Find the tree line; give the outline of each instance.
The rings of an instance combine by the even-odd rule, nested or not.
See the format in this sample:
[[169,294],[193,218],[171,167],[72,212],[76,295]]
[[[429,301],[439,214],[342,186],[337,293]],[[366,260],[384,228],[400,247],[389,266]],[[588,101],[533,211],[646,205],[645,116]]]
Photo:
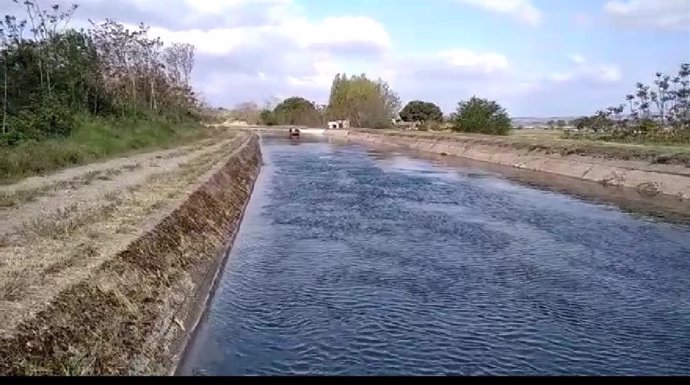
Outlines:
[[682,63],[677,74],[672,76],[657,71],[652,85],[646,85],[640,82],[636,84],[635,90],[626,96],[624,103],[597,111],[594,115],[581,117],[573,120],[571,124],[575,126],[576,132],[568,132],[569,136],[584,136],[607,140],[679,142],[690,143],[690,63]]
[[[387,83],[381,80],[370,80],[364,75],[350,77],[338,73],[333,81],[328,105],[320,108],[314,103],[298,97],[288,98],[273,110],[266,108],[259,115],[258,122],[264,124],[291,124],[310,125],[320,121],[323,126],[327,120],[350,120],[352,127],[389,128],[394,126],[396,119],[417,125],[418,129],[449,129],[454,131],[504,135],[512,129],[511,120],[506,110],[495,101],[474,96],[458,103],[456,111],[445,118],[439,106],[429,101],[414,100],[409,102],[401,109],[400,99]],[[683,63],[676,75],[671,76],[658,72],[652,86],[637,82],[635,91],[626,96],[625,103],[599,111],[593,115],[577,118],[567,122],[563,120],[550,120],[547,124],[548,128],[565,130],[565,137],[586,137],[595,139],[619,141],[649,141],[690,143],[690,63]]]
[[336,74],[332,84],[328,104],[324,106],[297,96],[287,98],[274,107],[266,106],[261,110],[256,103],[242,103],[229,112],[230,119],[242,120],[250,124],[279,125],[300,125],[325,127],[328,121],[349,120],[352,127],[373,128],[392,128],[399,121],[418,124],[419,129],[439,129],[448,122],[451,129],[457,131],[505,135],[511,129],[511,122],[506,110],[495,101],[474,97],[459,103],[456,111],[448,117],[444,117],[441,108],[434,103],[416,100],[408,102],[402,109],[400,98],[387,82],[381,79],[369,79],[365,74],[349,76],[345,74]]
[[2,85],[0,117],[0,144],[12,146],[23,141],[65,136],[74,130],[76,116],[81,114],[112,119],[151,118],[178,121],[199,117],[200,103],[189,83],[194,63],[194,46],[187,44],[165,45],[160,39],[149,36],[149,28],[141,23],[134,31],[111,19],[99,24],[92,22],[90,28],[77,30],[69,27],[69,22],[77,9],[77,4],[65,9],[57,5],[44,9],[34,0],[11,0],[24,10],[24,15],[6,15],[0,22],[0,79]]

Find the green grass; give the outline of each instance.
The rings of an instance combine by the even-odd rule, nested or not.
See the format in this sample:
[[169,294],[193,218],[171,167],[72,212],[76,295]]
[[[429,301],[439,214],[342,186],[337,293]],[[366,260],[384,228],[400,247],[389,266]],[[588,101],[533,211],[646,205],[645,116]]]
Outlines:
[[64,138],[25,142],[13,147],[0,147],[0,184],[7,184],[28,176],[39,175],[66,167],[92,162],[114,156],[149,150],[167,148],[196,141],[209,136],[209,130],[196,123],[185,123],[175,124],[163,121],[149,120],[114,121],[91,117],[79,116],[77,120],[77,127],[69,136]]

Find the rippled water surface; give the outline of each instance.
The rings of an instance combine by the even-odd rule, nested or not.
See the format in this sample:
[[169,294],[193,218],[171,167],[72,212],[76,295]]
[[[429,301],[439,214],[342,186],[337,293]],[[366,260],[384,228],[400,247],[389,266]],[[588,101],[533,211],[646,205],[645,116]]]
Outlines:
[[444,167],[422,159],[374,151],[367,147],[263,138],[265,164],[218,289],[180,372],[189,374],[690,374],[690,227],[632,216],[615,208],[515,183],[474,169]]

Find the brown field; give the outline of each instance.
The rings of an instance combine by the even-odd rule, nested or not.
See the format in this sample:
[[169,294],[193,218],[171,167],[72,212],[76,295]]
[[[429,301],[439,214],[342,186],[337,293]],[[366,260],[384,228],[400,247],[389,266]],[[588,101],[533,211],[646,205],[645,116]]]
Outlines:
[[669,164],[690,167],[690,146],[673,146],[620,143],[574,139],[564,139],[560,137],[560,131],[531,130],[512,130],[509,136],[498,136],[478,134],[457,133],[448,131],[409,131],[358,129],[362,131],[390,135],[432,138],[455,141],[474,142],[480,144],[488,144],[555,153],[566,155],[579,155],[604,158],[614,160],[635,160],[648,162],[652,164]]

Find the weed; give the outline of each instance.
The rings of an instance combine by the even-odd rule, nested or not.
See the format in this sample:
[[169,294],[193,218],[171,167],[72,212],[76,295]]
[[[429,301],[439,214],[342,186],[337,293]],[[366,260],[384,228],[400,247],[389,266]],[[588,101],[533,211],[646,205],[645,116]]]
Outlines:
[[195,123],[172,125],[168,122],[147,120],[133,121],[126,125],[119,122],[101,118],[77,116],[77,128],[65,138],[23,142],[15,146],[0,146],[0,184],[6,184],[29,176],[43,174],[47,172],[118,155],[161,148],[166,148],[210,137],[214,132]]
[[0,300],[13,301],[20,299],[24,291],[26,280],[27,272],[23,270],[9,271],[0,281]]

